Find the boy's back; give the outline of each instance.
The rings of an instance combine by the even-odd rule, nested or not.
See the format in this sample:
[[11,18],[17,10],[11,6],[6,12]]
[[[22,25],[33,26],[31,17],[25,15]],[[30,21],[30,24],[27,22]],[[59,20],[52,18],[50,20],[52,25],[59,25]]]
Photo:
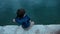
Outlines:
[[23,28],[27,28],[30,24],[29,20],[30,22],[30,19],[27,15],[22,18],[17,18],[19,17],[15,18],[15,20],[20,26],[21,24]]

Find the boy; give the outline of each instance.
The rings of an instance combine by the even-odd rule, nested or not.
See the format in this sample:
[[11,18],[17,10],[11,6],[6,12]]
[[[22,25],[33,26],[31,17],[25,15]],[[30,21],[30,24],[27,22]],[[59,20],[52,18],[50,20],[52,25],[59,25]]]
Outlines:
[[28,29],[35,23],[31,21],[29,17],[25,14],[25,10],[23,9],[18,9],[17,11],[17,15],[15,19],[13,19],[13,22],[16,22],[20,25],[22,25],[22,28],[27,29]]

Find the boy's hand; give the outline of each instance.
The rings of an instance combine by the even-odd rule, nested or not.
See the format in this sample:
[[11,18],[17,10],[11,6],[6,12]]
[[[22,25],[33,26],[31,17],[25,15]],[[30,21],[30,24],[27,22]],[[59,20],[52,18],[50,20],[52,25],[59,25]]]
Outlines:
[[33,25],[34,25],[34,21],[29,20],[31,21],[29,22]]
[[34,24],[34,21],[31,21],[30,19],[30,26],[31,28]]
[[13,22],[15,22],[15,19],[13,19]]

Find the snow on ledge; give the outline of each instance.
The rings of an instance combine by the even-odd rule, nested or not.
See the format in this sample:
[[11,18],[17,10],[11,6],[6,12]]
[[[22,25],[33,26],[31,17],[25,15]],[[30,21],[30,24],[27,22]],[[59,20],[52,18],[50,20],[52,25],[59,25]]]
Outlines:
[[4,26],[0,26],[0,34],[49,34],[53,33],[53,34],[57,31],[60,30],[60,25],[35,25],[33,26],[28,30],[27,31],[22,28],[21,26],[13,25],[8,25]]

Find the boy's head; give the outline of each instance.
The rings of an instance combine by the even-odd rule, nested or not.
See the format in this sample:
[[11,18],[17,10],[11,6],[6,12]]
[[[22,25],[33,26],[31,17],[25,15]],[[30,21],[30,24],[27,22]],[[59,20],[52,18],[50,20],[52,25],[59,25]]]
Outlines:
[[22,17],[24,16],[25,12],[25,10],[21,8],[22,9],[18,9],[17,12],[17,17],[23,18]]

